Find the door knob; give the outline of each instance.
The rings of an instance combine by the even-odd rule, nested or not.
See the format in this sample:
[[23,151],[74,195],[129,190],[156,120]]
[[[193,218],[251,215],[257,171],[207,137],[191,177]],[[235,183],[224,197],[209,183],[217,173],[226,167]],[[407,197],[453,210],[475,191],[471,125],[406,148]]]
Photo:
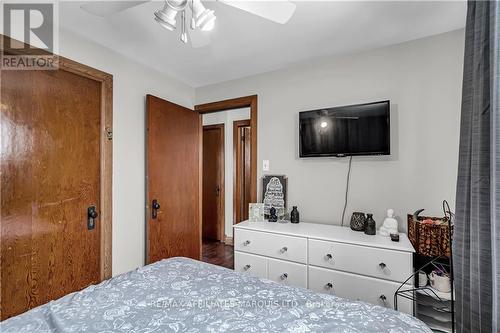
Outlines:
[[286,280],[288,278],[288,274],[286,273],[284,273],[280,276],[281,280]]
[[95,206],[89,206],[87,212],[87,226],[88,230],[91,230],[95,228],[95,223],[98,216],[98,213]]
[[151,209],[152,207],[152,219],[156,219],[157,217],[157,213],[160,208],[160,204],[158,203],[157,199],[154,199],[152,202]]
[[217,198],[220,194],[220,187],[218,186],[217,185],[215,190],[216,194]]
[[325,286],[325,289],[330,290],[333,288],[333,284],[329,282],[329,284],[328,282]]

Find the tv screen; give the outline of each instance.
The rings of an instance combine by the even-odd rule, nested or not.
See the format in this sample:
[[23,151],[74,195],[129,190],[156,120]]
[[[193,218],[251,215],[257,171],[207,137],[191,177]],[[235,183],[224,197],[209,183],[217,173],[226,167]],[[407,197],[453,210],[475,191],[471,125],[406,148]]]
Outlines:
[[390,155],[390,101],[379,102],[330,108],[300,112],[299,117],[299,131],[300,135],[299,150],[300,157],[346,156],[359,155]]

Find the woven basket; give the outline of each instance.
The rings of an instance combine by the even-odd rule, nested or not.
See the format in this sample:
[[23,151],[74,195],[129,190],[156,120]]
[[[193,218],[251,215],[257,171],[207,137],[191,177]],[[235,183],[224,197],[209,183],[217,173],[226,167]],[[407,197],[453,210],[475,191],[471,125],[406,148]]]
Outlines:
[[[451,244],[450,240],[449,225],[446,218],[419,216],[417,221],[413,220],[413,215],[408,214],[407,220],[408,222],[408,237],[418,254],[430,257],[444,256],[449,257],[451,252],[450,245]],[[445,222],[441,224],[425,224],[421,222],[426,219]]]

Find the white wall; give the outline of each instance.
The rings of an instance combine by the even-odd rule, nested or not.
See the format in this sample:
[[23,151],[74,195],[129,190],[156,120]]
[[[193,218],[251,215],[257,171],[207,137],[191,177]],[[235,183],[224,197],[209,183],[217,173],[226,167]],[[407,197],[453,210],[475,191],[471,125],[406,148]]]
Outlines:
[[[459,120],[461,97],[464,31],[461,30],[362,53],[327,58],[304,65],[196,89],[196,103],[203,103],[258,93],[258,173],[260,186],[262,159],[270,159],[270,173],[288,175],[289,207],[297,204],[302,221],[340,224],[343,205],[348,158],[301,159],[297,157],[298,111],[375,101],[391,99],[392,151],[391,157],[355,157],[353,161],[350,190],[346,218],[347,225],[352,211],[372,212],[377,222],[381,222],[387,208],[393,208],[400,218],[419,208],[426,208],[426,213],[441,215],[441,200],[446,199],[454,206],[458,153]],[[400,224],[406,229],[406,222]]]
[[224,141],[225,147],[224,157],[225,159],[225,201],[225,235],[231,237],[233,234],[232,228],[233,224],[233,172],[234,174],[233,165],[233,122],[239,120],[250,119],[250,108],[240,108],[242,109],[230,110],[220,112],[205,114],[203,116],[203,125],[224,124],[225,137]]
[[418,208],[426,208],[430,214],[440,214],[440,201],[445,198],[454,204],[457,160],[464,31],[458,31],[399,45],[357,54],[329,58],[306,65],[197,89],[195,103],[195,90],[183,83],[138,64],[108,49],[65,31],[60,31],[60,53],[64,56],[114,75],[113,204],[113,275],[144,265],[145,186],[144,133],[145,95],[149,93],[187,107],[201,103],[257,93],[259,97],[258,141],[259,179],[263,159],[270,159],[271,173],[286,174],[289,178],[289,206],[298,205],[303,221],[330,223],[339,223],[343,202],[347,164],[347,159],[324,159],[302,160],[297,158],[297,117],[299,111],[323,107],[375,101],[388,98],[392,101],[392,157],[354,157],[348,211],[348,217],[353,210],[373,212],[377,221],[381,220],[386,208],[391,207],[401,216]]
[[149,93],[187,107],[192,107],[194,103],[194,89],[178,81],[136,63],[106,48],[91,42],[72,33],[60,31],[60,54],[64,56],[84,64],[104,71],[113,75],[113,128],[114,132],[113,145],[113,235],[112,239],[113,263],[113,275],[128,271],[140,266],[144,265],[145,241],[145,95]]

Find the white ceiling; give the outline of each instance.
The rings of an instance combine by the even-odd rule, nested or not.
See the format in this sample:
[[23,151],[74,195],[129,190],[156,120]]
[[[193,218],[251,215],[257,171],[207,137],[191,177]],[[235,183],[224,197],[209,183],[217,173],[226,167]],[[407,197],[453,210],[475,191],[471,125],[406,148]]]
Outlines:
[[218,2],[205,2],[206,7],[214,9],[217,17],[216,29],[208,33],[212,42],[206,47],[194,48],[179,41],[179,33],[166,30],[154,21],[153,12],[162,6],[161,2],[154,1],[129,9],[106,18],[94,16],[80,9],[81,2],[61,2],[59,9],[61,26],[129,57],[136,61],[176,78],[194,87],[230,80],[286,67],[294,64],[329,55],[353,52],[375,48],[420,38],[465,27],[466,3],[462,1],[431,2],[427,1],[410,2],[380,1],[359,2],[355,1],[294,1],[298,7],[291,20],[284,25],[274,23]]

